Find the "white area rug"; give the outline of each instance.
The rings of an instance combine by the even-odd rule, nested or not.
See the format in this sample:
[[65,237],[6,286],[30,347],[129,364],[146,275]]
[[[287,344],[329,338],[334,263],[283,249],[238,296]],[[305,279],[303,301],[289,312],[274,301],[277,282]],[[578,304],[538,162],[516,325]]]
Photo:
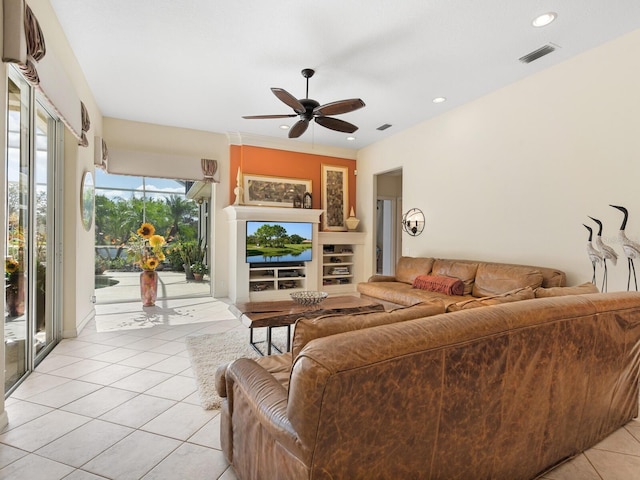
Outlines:
[[[222,401],[215,390],[215,372],[220,365],[226,364],[238,358],[255,358],[259,356],[249,343],[249,328],[235,328],[224,333],[193,335],[186,337],[186,345],[197,386],[201,404],[204,409],[219,409]],[[273,329],[273,335],[276,345],[280,346],[284,344],[286,328]],[[266,329],[255,329],[254,334],[254,341],[264,340]],[[260,343],[259,348],[264,349],[265,345]]]

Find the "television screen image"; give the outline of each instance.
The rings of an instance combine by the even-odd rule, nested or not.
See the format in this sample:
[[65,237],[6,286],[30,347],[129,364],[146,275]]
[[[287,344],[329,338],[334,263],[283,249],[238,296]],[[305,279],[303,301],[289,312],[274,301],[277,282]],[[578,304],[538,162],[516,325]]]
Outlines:
[[308,262],[312,260],[312,242],[313,224],[304,222],[277,222],[247,221],[246,250],[246,262],[252,263]]

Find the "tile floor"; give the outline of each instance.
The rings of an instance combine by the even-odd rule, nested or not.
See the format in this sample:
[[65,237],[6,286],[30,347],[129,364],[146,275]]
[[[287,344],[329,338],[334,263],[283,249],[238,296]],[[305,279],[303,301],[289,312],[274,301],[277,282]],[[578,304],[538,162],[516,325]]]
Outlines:
[[[205,411],[200,407],[183,338],[191,334],[219,332],[238,327],[239,323],[228,310],[228,304],[208,298],[170,300],[143,312],[138,302],[98,305],[96,321],[87,326],[76,339],[64,339],[5,403],[10,423],[0,434],[0,480],[40,480],[143,479],[147,480],[206,479],[232,480],[237,478],[220,452],[218,411]],[[543,476],[547,480],[640,480],[640,420],[635,419],[596,446]]]
[[186,335],[221,332],[241,325],[229,311],[226,303],[206,298],[170,300],[143,313],[139,302],[96,306],[97,320],[86,326],[77,338],[63,340],[5,402],[10,424],[0,433],[0,479],[22,480],[159,479],[209,479],[232,480],[237,478],[224,459],[219,442],[219,411],[204,411],[200,406],[184,342]]

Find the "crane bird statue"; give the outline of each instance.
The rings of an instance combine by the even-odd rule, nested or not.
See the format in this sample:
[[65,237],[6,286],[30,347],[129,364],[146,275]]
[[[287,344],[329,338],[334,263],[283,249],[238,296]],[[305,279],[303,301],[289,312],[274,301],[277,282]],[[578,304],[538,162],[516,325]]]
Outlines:
[[583,225],[589,232],[589,236],[587,244],[587,253],[592,263],[593,271],[592,282],[595,286],[596,282],[596,264],[601,264],[603,259],[602,254],[593,246],[592,242],[593,232],[592,228],[588,226],[583,224]]
[[625,230],[628,218],[628,211],[625,207],[613,205],[609,205],[623,212],[624,216],[619,232],[618,237],[622,245],[623,253],[627,257],[629,273],[628,274],[628,279],[627,290],[631,289],[630,288],[631,275],[633,271],[634,282],[636,291],[638,291],[637,281],[634,263],[634,259],[640,258],[640,244],[629,239],[625,234]]
[[595,243],[597,248],[600,252],[602,254],[604,271],[602,286],[601,291],[606,293],[607,289],[607,260],[610,260],[614,267],[617,263],[618,256],[614,249],[608,245],[603,242],[601,237],[603,228],[601,221],[592,217],[588,217],[598,224],[599,228],[598,232],[595,239]]

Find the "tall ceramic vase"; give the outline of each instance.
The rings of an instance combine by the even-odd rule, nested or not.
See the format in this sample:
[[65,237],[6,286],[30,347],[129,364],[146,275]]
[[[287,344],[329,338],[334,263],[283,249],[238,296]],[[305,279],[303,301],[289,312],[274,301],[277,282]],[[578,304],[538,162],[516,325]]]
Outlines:
[[144,307],[154,306],[157,296],[158,275],[156,271],[143,270],[140,275],[140,287],[141,299]]

